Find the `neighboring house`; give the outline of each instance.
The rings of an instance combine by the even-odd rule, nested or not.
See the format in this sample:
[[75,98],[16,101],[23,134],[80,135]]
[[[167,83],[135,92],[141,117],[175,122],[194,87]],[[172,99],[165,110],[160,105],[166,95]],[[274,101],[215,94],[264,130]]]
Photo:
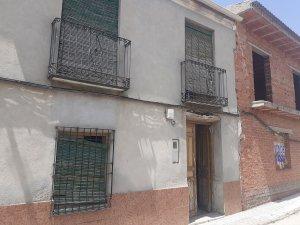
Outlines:
[[12,0],[2,1],[0,9],[0,173],[0,224],[103,224],[122,225],[187,224],[190,217],[194,216],[201,210],[216,211],[227,215],[241,210],[239,159],[239,120],[235,88],[234,52],[235,48],[235,24],[242,18],[208,0],[99,0],[95,1],[77,0]]
[[240,164],[242,199],[243,210],[300,191],[300,160],[299,156],[300,140],[300,43],[300,36],[290,29],[258,2],[247,1],[230,7],[232,11],[243,17],[243,22],[237,24],[236,76],[238,103],[242,124],[241,147],[241,160]]

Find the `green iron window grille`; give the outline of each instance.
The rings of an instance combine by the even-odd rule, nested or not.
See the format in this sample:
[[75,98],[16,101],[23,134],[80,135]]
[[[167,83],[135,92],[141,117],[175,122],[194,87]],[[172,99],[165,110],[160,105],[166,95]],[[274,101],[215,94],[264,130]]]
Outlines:
[[83,128],[57,127],[57,133],[56,156],[55,158],[53,180],[53,215],[66,214],[83,211],[93,211],[103,209],[109,207],[112,193],[113,160],[114,144],[114,130]]
[[212,32],[199,27],[194,26],[187,24],[185,28],[186,36],[185,40],[186,50],[185,56],[186,60],[191,60],[200,62],[206,64],[210,65],[214,65],[214,57],[213,38],[213,34]]
[[49,69],[49,79],[79,84],[90,85],[123,91],[129,90],[130,84],[130,70],[131,48],[131,41],[125,39],[118,36],[119,0],[63,0],[62,13],[62,18],[55,18],[52,24],[52,30]]

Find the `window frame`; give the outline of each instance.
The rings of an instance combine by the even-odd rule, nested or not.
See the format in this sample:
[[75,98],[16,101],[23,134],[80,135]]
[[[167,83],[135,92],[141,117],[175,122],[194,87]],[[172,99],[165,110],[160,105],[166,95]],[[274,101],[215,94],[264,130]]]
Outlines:
[[[114,36],[118,36],[119,35],[120,25],[120,20],[121,0],[113,0],[116,2],[111,2],[112,5],[106,7],[110,8],[114,8],[114,7],[113,3],[117,3],[117,9],[116,18],[113,18],[113,20],[116,20],[115,23],[116,26],[115,29],[107,29],[107,27],[103,26],[100,25],[102,24],[107,24],[107,20],[111,21],[112,18],[108,17],[105,16],[107,15],[100,14],[96,14],[92,12],[91,12],[87,15],[85,15],[85,19],[82,15],[80,18],[75,18],[73,14],[71,14],[75,12],[74,11],[71,13],[67,13],[69,9],[67,1],[73,1],[73,4],[77,4],[82,6],[81,7],[86,10],[82,10],[86,12],[90,11],[90,9],[87,4],[84,3],[79,0],[63,0],[62,2],[61,17],[63,20],[67,20],[74,21],[80,24],[86,25],[92,27],[94,27]],[[96,17],[98,17],[98,19],[102,17],[102,21],[96,21]],[[92,20],[91,17],[94,17],[95,20]],[[100,5],[102,6],[98,8],[103,8],[103,5]]]
[[[255,101],[259,101],[261,100],[271,102],[273,102],[273,93],[272,80],[271,61],[271,55],[256,47],[254,46],[252,46],[252,50],[251,55],[252,59],[252,63],[253,83],[253,92]],[[257,83],[257,76],[255,76],[254,59],[254,55],[256,55],[262,58],[263,58],[264,72],[264,89],[265,87],[264,95],[263,99],[258,98],[258,91],[255,87]]]
[[[299,111],[300,111],[300,74],[296,72],[293,72],[293,82],[294,88],[295,104],[295,109]],[[296,79],[298,79],[298,86],[296,86]]]
[[[186,19],[185,22],[185,60],[189,60],[188,59],[206,64],[213,66],[215,65],[215,31],[207,27],[206,27],[199,23],[189,19]],[[193,30],[194,32],[198,32],[205,36],[209,37],[211,40],[211,51],[212,55],[211,59],[208,57],[201,58],[197,57],[192,57],[194,56],[189,55],[187,44],[187,36],[188,30]],[[209,58],[211,61],[212,62],[208,62]]]
[[[56,140],[54,162],[53,166],[51,207],[52,215],[56,216],[91,211],[97,211],[110,207],[113,187],[113,172],[114,150],[115,130],[109,129],[90,128],[66,127],[58,126],[56,129]],[[72,171],[73,179],[69,180],[70,173],[64,176],[62,175],[66,170],[66,168],[59,170],[59,167],[64,167],[62,158],[58,160],[58,154],[65,157],[63,151],[68,151],[68,154],[67,169]],[[71,160],[71,143],[72,141],[74,146],[74,139],[76,136],[76,148],[74,156],[75,160]],[[59,152],[60,140],[69,141],[67,150],[64,149]],[[86,139],[85,137],[102,137],[99,141],[94,141]],[[106,147],[106,153],[102,154],[96,151],[105,149],[104,144]],[[88,148],[88,160],[84,159],[87,155],[84,156],[84,153],[87,149]],[[61,201],[61,190],[64,194],[64,201]],[[78,171],[77,167],[80,167],[80,174],[76,174]],[[82,148],[78,150],[78,145],[81,143]],[[90,143],[97,143],[93,148]],[[84,167],[88,166],[88,169],[84,172]],[[103,137],[106,137],[106,141],[103,143]],[[78,181],[81,184],[78,191]],[[94,155],[91,155],[91,150],[94,151]],[[71,186],[71,191],[66,188]],[[89,142],[88,146],[86,146],[85,142]],[[78,158],[78,152],[82,156]],[[91,169],[94,172],[91,177]],[[82,198],[86,200],[81,202],[80,202]],[[94,194],[95,189],[98,194]],[[58,166],[58,161],[60,161],[60,165]],[[72,201],[69,200],[72,195]],[[102,167],[96,168],[97,165]],[[90,162],[92,158],[94,162]],[[98,159],[103,160],[97,162]],[[92,181],[92,189],[90,184]],[[59,185],[59,189],[55,188]],[[99,190],[95,188],[99,186]],[[82,195],[79,193],[87,193]],[[91,197],[93,201],[89,201]],[[74,198],[74,193],[77,193]],[[73,182],[71,184],[67,182]],[[77,187],[75,184],[77,181]],[[59,193],[57,198],[57,192]],[[86,187],[85,189],[81,187]]]

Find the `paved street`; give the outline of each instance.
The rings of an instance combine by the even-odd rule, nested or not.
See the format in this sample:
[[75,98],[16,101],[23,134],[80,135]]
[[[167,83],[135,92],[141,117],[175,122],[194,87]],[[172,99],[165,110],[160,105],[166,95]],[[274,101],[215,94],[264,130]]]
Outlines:
[[[228,216],[223,216],[216,214],[209,213],[204,217],[191,221],[190,225],[197,225],[201,224],[210,225],[268,225],[266,224],[275,225],[300,225],[300,193],[283,199],[268,203],[236,214]],[[279,220],[284,217],[286,219]],[[275,220],[277,222],[271,222]]]
[[282,220],[278,221],[274,223],[269,224],[272,225],[300,225],[300,212],[297,213],[286,218]]

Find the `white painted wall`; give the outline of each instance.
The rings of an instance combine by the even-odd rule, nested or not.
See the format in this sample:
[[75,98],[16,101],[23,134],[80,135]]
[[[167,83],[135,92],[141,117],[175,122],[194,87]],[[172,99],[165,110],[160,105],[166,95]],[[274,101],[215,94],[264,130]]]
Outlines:
[[0,0],[0,76],[10,78],[43,83],[47,83],[48,68],[51,30],[51,23],[55,17],[60,17],[62,0],[26,0],[22,1],[18,0]]
[[[150,0],[127,0],[122,2],[122,6],[120,14],[120,35],[132,41],[132,60],[131,81],[132,87],[127,93],[128,96],[150,100],[167,102],[175,104],[179,104],[181,100],[180,92],[181,85],[180,62],[184,60],[185,56],[185,23],[186,19],[191,20],[202,26],[214,31],[215,53],[215,62],[216,66],[227,70],[229,104],[228,111],[233,112],[237,112],[236,105],[235,78],[234,61],[235,33],[233,29],[234,24],[212,12],[209,14],[199,6],[192,4],[192,1]],[[231,23],[231,27],[227,26]]]
[[[132,41],[131,88],[125,95],[137,98],[175,104],[181,104],[181,85],[180,62],[184,60],[185,54],[185,20],[189,19],[214,31],[215,43],[215,58],[216,66],[227,70],[228,80],[229,111],[236,112],[236,99],[234,77],[234,58],[233,51],[235,47],[235,33],[232,28],[234,24],[216,13],[205,10],[187,0],[121,0],[119,34],[123,37]],[[7,1],[0,0],[0,76],[42,83],[49,83],[47,76],[50,44],[51,24],[53,18],[60,17],[62,0],[28,0],[24,1],[14,0]]]
[[223,157],[223,151],[221,143],[222,141],[221,121],[217,121],[219,122],[214,123],[210,128],[212,138],[213,160],[213,169],[212,190],[212,209],[221,213],[224,212],[223,189]]
[[226,182],[238,181],[240,179],[239,166],[240,159],[239,152],[239,127],[240,119],[237,117],[235,117],[224,115],[221,118],[221,143],[220,145],[222,149],[222,154],[223,176],[223,181]]
[[210,128],[212,137],[213,159],[213,165],[212,196],[212,206],[213,210],[222,213],[224,212],[224,201],[223,184],[227,182],[240,181],[240,175],[239,164],[240,160],[239,153],[239,125],[240,121],[239,117],[235,117],[226,115],[220,115],[220,121],[213,124]]
[[[178,187],[186,187],[186,159],[185,136],[185,119],[181,110],[175,109],[177,124],[173,127],[165,118],[165,107],[157,105],[89,95],[26,88],[14,85],[0,84],[0,113],[1,117],[0,124],[0,193],[1,205],[38,201],[45,201],[50,199],[52,190],[52,177],[55,147],[55,126],[94,127],[116,129],[114,168],[114,181],[113,192],[118,193]],[[180,164],[172,164],[172,138],[178,138],[180,142]]]

